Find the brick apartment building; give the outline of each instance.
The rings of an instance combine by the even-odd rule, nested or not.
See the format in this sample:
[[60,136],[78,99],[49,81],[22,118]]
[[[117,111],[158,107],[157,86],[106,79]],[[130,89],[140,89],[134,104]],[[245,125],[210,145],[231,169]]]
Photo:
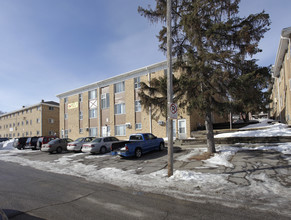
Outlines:
[[44,136],[49,136],[59,134],[59,103],[51,101],[45,102],[43,99],[40,103],[30,106],[25,107],[25,106],[18,110],[7,113],[0,115],[0,137],[14,138],[19,137]]
[[[147,112],[140,104],[138,93],[140,86],[140,82],[150,83],[151,79],[166,74],[167,62],[161,62],[148,66],[123,74],[97,82],[57,95],[60,100],[60,136],[67,137],[74,139],[79,137],[90,136],[116,136],[126,140],[132,133],[146,132],[150,132],[159,137],[167,137],[166,118],[160,118],[156,120],[152,117],[150,108]],[[199,124],[204,124],[204,120],[195,112],[188,115],[185,109],[178,109],[178,119],[173,121],[174,133],[174,137],[182,139],[190,137],[191,131],[195,130]]]
[[282,29],[281,36],[274,66],[273,67],[273,86],[271,98],[272,102],[270,105],[270,116],[286,124],[291,125],[291,52],[290,47],[291,47],[290,43],[291,35],[291,27]]

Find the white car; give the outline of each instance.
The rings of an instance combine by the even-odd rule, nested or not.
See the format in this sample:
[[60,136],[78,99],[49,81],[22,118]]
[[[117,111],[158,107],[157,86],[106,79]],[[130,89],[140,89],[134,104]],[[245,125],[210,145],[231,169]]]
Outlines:
[[116,137],[100,137],[102,138],[97,138],[93,140],[93,141],[89,143],[83,144],[82,151],[83,152],[89,152],[92,154],[99,153],[103,154],[107,152],[111,151],[111,144],[119,141]]
[[74,141],[75,142],[70,142],[67,146],[67,150],[70,151],[75,151],[73,152],[81,151],[82,149],[82,145],[85,143],[90,142],[94,139],[96,138],[94,137],[82,137],[84,138],[79,138]]

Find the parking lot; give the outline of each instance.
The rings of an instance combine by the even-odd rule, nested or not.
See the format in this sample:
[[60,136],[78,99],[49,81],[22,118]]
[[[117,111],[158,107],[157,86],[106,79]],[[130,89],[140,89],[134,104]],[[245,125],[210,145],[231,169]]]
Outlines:
[[[146,174],[150,173],[166,168],[167,164],[167,148],[162,151],[155,151],[145,154],[140,158],[138,159],[134,157],[128,158],[123,158],[117,155],[113,155],[112,153],[101,154],[97,154],[93,155],[89,153],[62,152],[61,154],[55,154],[57,153],[50,154],[46,152],[42,152],[37,150],[33,151],[29,149],[14,152],[17,154],[21,154],[22,157],[31,161],[35,161],[35,162],[39,161],[52,163],[57,162],[72,162],[77,162],[84,165],[92,165],[97,167],[97,169],[108,168],[116,168],[125,171],[131,170],[135,170],[137,174]],[[174,147],[174,156],[177,157],[182,155],[187,152],[178,147]]]

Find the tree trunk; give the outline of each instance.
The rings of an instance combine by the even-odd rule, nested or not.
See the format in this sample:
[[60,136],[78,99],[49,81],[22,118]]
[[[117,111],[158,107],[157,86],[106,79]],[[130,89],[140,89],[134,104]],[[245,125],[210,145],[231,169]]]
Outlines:
[[207,133],[207,143],[208,153],[214,153],[216,152],[215,147],[214,135],[213,130],[213,124],[210,110],[207,110],[205,120],[205,125]]

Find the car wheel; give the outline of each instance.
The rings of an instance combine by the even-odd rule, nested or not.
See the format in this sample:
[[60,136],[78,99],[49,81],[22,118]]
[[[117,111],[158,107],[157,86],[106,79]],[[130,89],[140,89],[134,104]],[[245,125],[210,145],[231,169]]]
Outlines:
[[62,148],[60,147],[59,146],[56,150],[57,153],[61,153],[62,152]]
[[142,154],[142,150],[139,148],[138,147],[135,151],[135,157],[137,158],[141,158]]
[[100,154],[105,154],[106,152],[106,147],[102,146],[100,149]]
[[163,151],[164,147],[164,143],[160,143],[159,147],[159,151]]

